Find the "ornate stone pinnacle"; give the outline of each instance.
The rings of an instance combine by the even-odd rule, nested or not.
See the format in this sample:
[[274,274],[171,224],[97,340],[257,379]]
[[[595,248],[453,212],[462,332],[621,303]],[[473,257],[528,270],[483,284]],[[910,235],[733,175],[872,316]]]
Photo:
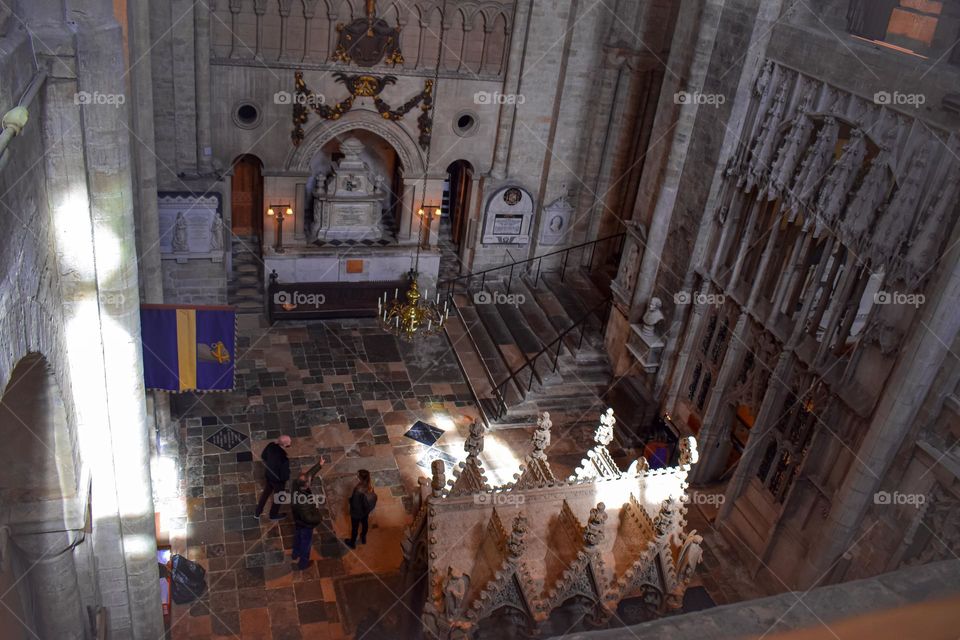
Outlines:
[[595,433],[594,439],[597,444],[604,446],[608,446],[613,439],[613,429],[616,422],[612,408],[608,408],[605,413],[600,416],[600,423]]
[[536,429],[532,438],[533,450],[530,456],[535,459],[547,460],[545,449],[550,446],[552,422],[548,412],[542,412],[538,420]]
[[444,462],[438,459],[431,462],[432,479],[431,488],[434,497],[440,497],[446,484],[446,471]]
[[469,427],[469,434],[464,444],[464,449],[470,457],[476,457],[484,450],[484,437],[485,429],[483,424],[474,420]]

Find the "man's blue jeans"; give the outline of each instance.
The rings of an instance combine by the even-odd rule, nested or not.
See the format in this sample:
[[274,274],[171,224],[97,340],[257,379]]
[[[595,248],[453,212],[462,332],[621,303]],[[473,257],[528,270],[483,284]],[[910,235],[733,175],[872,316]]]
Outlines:
[[306,568],[309,563],[310,559],[311,544],[313,529],[312,527],[301,527],[297,526],[295,529],[292,556],[295,560],[299,559],[298,565],[300,569]]

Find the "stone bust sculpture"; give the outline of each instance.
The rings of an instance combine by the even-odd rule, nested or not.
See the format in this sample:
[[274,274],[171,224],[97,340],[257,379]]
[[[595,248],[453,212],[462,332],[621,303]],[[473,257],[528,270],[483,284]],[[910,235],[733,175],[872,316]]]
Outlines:
[[657,296],[650,299],[646,312],[642,318],[641,336],[645,338],[651,339],[655,338],[655,326],[665,318],[661,310],[662,306],[662,302]]

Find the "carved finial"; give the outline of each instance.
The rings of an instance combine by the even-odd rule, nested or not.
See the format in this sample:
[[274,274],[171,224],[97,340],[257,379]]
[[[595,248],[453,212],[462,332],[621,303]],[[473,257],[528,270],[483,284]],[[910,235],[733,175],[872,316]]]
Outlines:
[[532,458],[543,460],[547,458],[545,451],[550,444],[551,440],[550,430],[553,426],[548,412],[542,412],[538,420],[536,429],[532,437],[533,450],[531,454]]
[[679,459],[679,465],[688,465],[697,463],[699,458],[696,440],[693,436],[688,436],[681,439],[679,443],[680,452]]
[[438,459],[431,462],[432,479],[431,488],[434,497],[440,497],[446,484],[446,470],[444,462]]
[[519,513],[513,522],[512,530],[507,542],[507,549],[510,557],[515,559],[520,557],[523,553],[524,545],[524,537],[528,529],[528,525],[526,517],[523,513]]
[[599,502],[596,507],[591,510],[587,525],[584,531],[584,542],[587,547],[594,547],[599,544],[603,537],[603,529],[608,516],[605,511],[605,503]]
[[597,444],[604,446],[608,446],[613,439],[613,430],[616,420],[614,417],[612,408],[608,408],[605,413],[600,416],[600,424],[595,433],[594,439]]
[[484,439],[485,427],[481,422],[473,421],[469,426],[469,434],[464,444],[464,448],[469,457],[476,457],[484,450]]

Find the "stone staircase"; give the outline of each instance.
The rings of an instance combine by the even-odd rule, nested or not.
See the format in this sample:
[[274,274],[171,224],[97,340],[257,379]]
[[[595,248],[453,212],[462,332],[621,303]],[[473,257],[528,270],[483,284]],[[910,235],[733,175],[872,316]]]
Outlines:
[[[454,295],[455,306],[447,325],[448,336],[488,423],[497,428],[532,425],[540,411],[549,411],[555,425],[597,424],[598,417],[609,405],[612,372],[603,344],[603,333],[609,289],[609,275],[596,273],[593,278],[585,271],[569,267],[561,277],[560,272],[543,272],[535,284],[531,278],[515,276],[511,282],[486,280],[481,290],[476,283]],[[493,388],[508,380],[501,390],[506,412]],[[576,328],[564,334],[565,330],[579,323]],[[511,371],[519,374],[511,379]]]
[[232,240],[232,271],[228,285],[228,297],[229,303],[237,308],[238,313],[260,313],[264,311],[264,304],[263,263],[259,253],[260,241],[259,236],[241,236],[233,235]]

